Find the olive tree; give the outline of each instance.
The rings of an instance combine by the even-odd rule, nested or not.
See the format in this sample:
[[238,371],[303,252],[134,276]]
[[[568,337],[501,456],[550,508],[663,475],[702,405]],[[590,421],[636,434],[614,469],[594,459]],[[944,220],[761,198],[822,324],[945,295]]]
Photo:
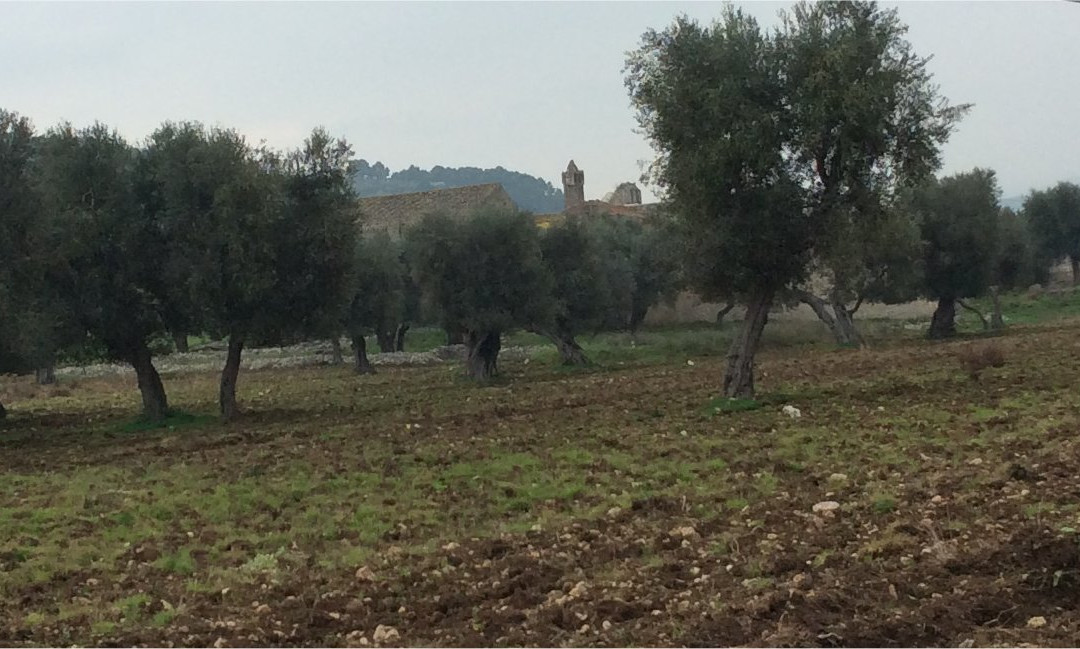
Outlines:
[[465,331],[466,357],[465,376],[478,380],[486,380],[496,374],[502,334],[516,328],[529,327],[552,321],[552,283],[542,261],[538,231],[531,217],[525,214],[503,209],[485,209],[462,221],[456,221],[445,215],[429,215],[407,233],[407,258],[417,281],[431,303],[438,311],[446,329]]
[[730,349],[722,392],[729,397],[752,397],[754,393],[753,363],[760,338],[777,291],[805,277],[813,229],[801,202],[802,197],[787,155],[790,129],[778,39],[763,33],[756,21],[736,8],[726,7],[720,20],[707,28],[683,16],[665,31],[646,31],[639,49],[631,53],[626,66],[627,84],[640,124],[659,154],[650,176],[666,193],[673,209],[695,235],[687,240],[687,254],[697,261],[691,277],[704,294],[738,295],[748,305],[745,319]]
[[50,130],[41,140],[34,171],[43,217],[52,221],[56,253],[62,261],[50,274],[49,283],[56,298],[79,328],[101,343],[110,357],[132,363],[142,397],[144,416],[152,420],[162,420],[169,410],[165,390],[151,359],[150,339],[164,332],[163,314],[169,299],[160,262],[165,256],[165,238],[156,221],[148,216],[137,194],[138,152],[114,131],[99,123],[79,131],[65,124]]
[[355,360],[355,370],[359,373],[375,373],[367,355],[365,335],[370,332],[388,331],[392,324],[400,323],[404,319],[405,301],[404,265],[402,259],[403,250],[400,244],[392,240],[386,232],[379,232],[374,235],[359,239],[355,247],[352,293],[344,319],[345,329],[352,343]]
[[996,260],[1000,243],[1000,208],[998,201],[1000,193],[993,170],[977,169],[932,181],[914,191],[910,202],[919,221],[923,248],[923,295],[938,302],[927,334],[930,338],[939,339],[955,336],[955,308],[959,299],[982,296],[994,281]]
[[929,59],[917,56],[904,38],[907,30],[894,10],[881,10],[876,3],[859,1],[798,4],[783,16],[780,44],[791,123],[790,141],[795,173],[805,191],[805,202],[820,230],[814,241],[813,275],[827,287],[823,298],[806,289],[799,294],[830,327],[841,345],[863,343],[853,321],[854,311],[867,299],[877,298],[883,277],[905,273],[904,266],[917,263],[914,230],[901,211],[892,208],[900,191],[925,181],[940,165],[940,148],[969,106],[951,106],[940,96],[926,67]]
[[619,297],[616,286],[618,269],[609,263],[615,258],[603,249],[603,240],[580,218],[573,217],[543,230],[540,243],[542,259],[553,284],[554,309],[549,323],[539,323],[535,331],[551,340],[556,346],[562,363],[568,365],[588,365],[589,360],[575,338],[581,334],[602,330],[619,310]]
[[786,294],[810,276],[813,259],[825,266],[842,258],[831,273],[842,282],[829,301],[846,305],[839,316],[850,320],[849,301],[857,301],[855,279],[868,273],[849,271],[851,252],[844,247],[858,228],[874,228],[891,213],[886,207],[898,190],[927,176],[938,164],[938,148],[966,107],[952,107],[938,97],[923,60],[913,55],[895,11],[881,11],[871,2],[799,4],[783,16],[784,28],[765,35],[754,19],[729,6],[709,28],[683,17],[663,32],[647,31],[640,48],[627,59],[627,83],[640,123],[660,155],[652,167],[652,179],[667,192],[678,217],[688,222],[692,277],[703,294],[742,298],[748,313],[730,351],[724,391],[728,397],[753,395],[753,359],[768,312],[778,294]]
[[1025,199],[1023,205],[1023,212],[1031,227],[1035,242],[1041,256],[1052,260],[1069,259],[1072,271],[1072,282],[1074,286],[1080,285],[1080,186],[1073,183],[1062,182],[1050,188],[1031,192]]
[[222,417],[228,421],[240,413],[235,395],[242,354],[247,343],[292,341],[305,335],[324,335],[343,315],[355,230],[354,200],[345,180],[349,147],[316,129],[301,148],[283,158],[270,150],[253,148],[235,131],[189,124],[163,126],[151,139],[149,156],[155,159],[153,181],[160,190],[161,228],[170,243],[164,266],[169,269],[169,288],[182,302],[190,320],[212,334],[228,337],[228,350],[220,381],[219,402]]
[[[37,283],[40,276],[34,262],[35,245],[40,223],[38,203],[31,178],[31,168],[34,151],[34,130],[28,118],[0,109],[0,358],[20,364],[25,362],[27,354],[20,319],[30,307],[31,296],[25,288]],[[7,415],[4,406],[0,402],[0,419]]]

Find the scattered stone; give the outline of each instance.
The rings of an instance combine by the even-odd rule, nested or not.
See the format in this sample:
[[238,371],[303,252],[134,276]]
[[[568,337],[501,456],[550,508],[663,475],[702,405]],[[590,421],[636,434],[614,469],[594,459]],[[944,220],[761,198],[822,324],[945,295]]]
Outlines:
[[843,473],[832,473],[827,480],[830,482],[837,482],[842,483],[848,481],[848,476]]
[[610,630],[612,628],[612,624],[609,620],[604,620],[601,625],[603,630],[606,631]]
[[973,638],[969,638],[960,642],[957,646],[961,649],[969,649],[975,646],[975,642]]
[[87,587],[93,588],[99,585],[99,580],[95,578],[88,578],[85,583]]
[[622,512],[621,508],[617,507],[611,507],[607,512],[607,516],[614,517],[618,516]]
[[940,504],[944,502],[944,498],[940,495],[936,495],[931,498],[931,503],[936,504]]
[[375,581],[376,577],[372,569],[367,566],[361,566],[355,573],[356,578],[360,581],[369,582]]
[[785,405],[782,409],[782,413],[787,416],[793,419],[801,418],[801,411],[797,408],[793,406],[789,405]]
[[697,536],[698,534],[695,528],[691,526],[680,526],[672,529],[668,534],[673,537],[684,538],[684,539]]
[[218,637],[215,641],[213,645],[216,649],[221,649],[228,646],[227,640],[223,637]]
[[580,598],[587,592],[588,588],[587,584],[583,581],[579,581],[574,585],[568,593],[569,597],[574,598]]
[[840,504],[835,501],[822,501],[812,505],[812,511],[815,513],[831,514],[836,512],[840,508]]
[[362,646],[366,646],[370,643],[363,631],[355,630],[346,635],[345,639],[348,646],[353,647]]
[[590,625],[586,624],[585,624],[579,629],[579,633],[582,634],[588,633],[590,629]]
[[1044,627],[1047,623],[1046,617],[1040,616],[1036,616],[1028,619],[1027,623],[1027,627],[1032,628],[1039,628]]
[[266,604],[261,604],[255,609],[255,613],[260,616],[270,614],[271,610],[270,606]]
[[461,545],[456,542],[452,541],[441,547],[445,551],[452,551],[458,549]]
[[687,365],[689,366],[693,366],[695,365],[693,361],[688,359],[687,361]]
[[400,635],[396,628],[379,624],[376,628],[372,636],[372,640],[377,643],[382,643],[399,639]]
[[977,466],[981,465],[984,461],[980,458],[973,458],[967,462],[968,465]]

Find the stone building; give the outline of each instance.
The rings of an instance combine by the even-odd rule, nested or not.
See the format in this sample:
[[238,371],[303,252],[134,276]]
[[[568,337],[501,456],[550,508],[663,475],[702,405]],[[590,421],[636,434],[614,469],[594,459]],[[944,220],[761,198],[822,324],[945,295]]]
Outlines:
[[623,182],[614,191],[607,194],[603,200],[608,203],[615,205],[642,205],[642,196],[641,191],[634,183],[628,182]]
[[579,209],[585,204],[584,193],[584,172],[578,169],[578,168],[572,159],[568,165],[566,170],[562,173],[562,179],[565,202],[565,211],[571,211]]
[[565,199],[565,210],[559,213],[534,215],[539,227],[547,227],[562,220],[569,215],[579,215],[584,216],[605,214],[640,219],[644,218],[656,211],[659,204],[643,204],[640,190],[634,183],[628,182],[621,183],[613,192],[609,192],[602,200],[585,200],[584,195],[584,173],[572,159],[562,174],[563,188]]

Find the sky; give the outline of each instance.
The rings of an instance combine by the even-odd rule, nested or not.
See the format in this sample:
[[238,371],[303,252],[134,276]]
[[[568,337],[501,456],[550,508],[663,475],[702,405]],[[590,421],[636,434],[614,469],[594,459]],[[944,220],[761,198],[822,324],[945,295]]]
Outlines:
[[[251,140],[284,149],[298,146],[315,125],[350,141],[357,157],[382,162],[393,170],[410,166],[498,166],[539,176],[560,187],[560,174],[571,158],[584,170],[586,198],[599,198],[625,180],[637,181],[654,152],[637,127],[623,81],[626,52],[636,48],[645,29],[666,27],[681,12],[706,23],[719,15],[722,5],[715,2],[465,2],[17,3],[0,1],[0,107],[28,116],[43,130],[65,119],[80,127],[100,120],[138,143],[165,120],[192,120],[237,129]],[[908,37],[918,55],[934,57],[929,66],[944,97],[974,106],[944,149],[945,174],[981,166],[995,169],[1006,198],[1080,175],[1080,4],[1058,1],[888,3],[910,27]],[[778,24],[777,12],[790,2],[739,3],[767,26]],[[642,186],[646,201],[655,197],[650,187]]]

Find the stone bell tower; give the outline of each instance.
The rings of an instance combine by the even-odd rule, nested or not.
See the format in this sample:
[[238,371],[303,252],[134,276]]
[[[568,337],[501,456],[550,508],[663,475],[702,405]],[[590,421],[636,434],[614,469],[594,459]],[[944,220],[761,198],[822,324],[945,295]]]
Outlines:
[[584,172],[580,171],[572,159],[562,176],[563,187],[565,200],[565,210],[568,211],[579,209],[584,206],[585,201],[584,196]]

